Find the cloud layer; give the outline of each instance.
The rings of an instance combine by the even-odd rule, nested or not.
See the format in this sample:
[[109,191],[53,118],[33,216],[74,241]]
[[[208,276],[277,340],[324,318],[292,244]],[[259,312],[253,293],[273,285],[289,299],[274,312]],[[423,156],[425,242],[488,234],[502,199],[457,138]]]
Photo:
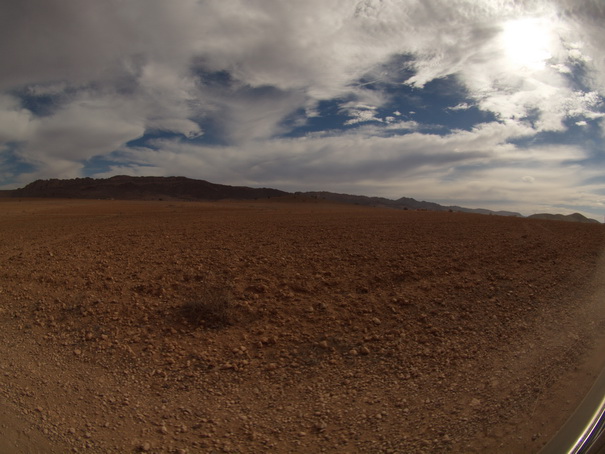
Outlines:
[[181,175],[234,184],[267,185],[291,190],[324,189],[393,197],[409,196],[441,202],[522,210],[579,211],[600,217],[605,199],[605,187],[594,165],[603,162],[605,75],[605,46],[602,39],[605,8],[600,0],[575,1],[377,0],[312,0],[294,3],[281,0],[223,0],[219,2],[142,0],[25,0],[5,5],[0,20],[0,52],[8,62],[0,67],[0,185],[14,188],[37,178],[130,174]]

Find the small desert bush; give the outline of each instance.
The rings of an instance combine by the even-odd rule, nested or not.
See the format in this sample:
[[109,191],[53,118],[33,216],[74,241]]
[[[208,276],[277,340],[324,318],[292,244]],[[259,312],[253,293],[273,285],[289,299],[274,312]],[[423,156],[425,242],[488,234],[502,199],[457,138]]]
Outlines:
[[197,298],[185,302],[182,307],[182,312],[187,321],[194,325],[202,325],[212,328],[219,328],[232,324],[232,297],[231,293],[227,288],[221,287],[209,287],[200,292]]

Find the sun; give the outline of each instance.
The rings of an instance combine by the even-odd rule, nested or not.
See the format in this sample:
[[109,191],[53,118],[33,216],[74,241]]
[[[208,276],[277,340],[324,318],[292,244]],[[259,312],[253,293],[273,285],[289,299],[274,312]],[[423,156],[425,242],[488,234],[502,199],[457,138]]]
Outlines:
[[554,35],[551,24],[546,19],[540,18],[521,18],[506,22],[503,26],[501,37],[501,43],[506,57],[509,63],[513,65],[516,69],[530,71],[538,71],[544,69],[548,60],[552,58],[553,41]]

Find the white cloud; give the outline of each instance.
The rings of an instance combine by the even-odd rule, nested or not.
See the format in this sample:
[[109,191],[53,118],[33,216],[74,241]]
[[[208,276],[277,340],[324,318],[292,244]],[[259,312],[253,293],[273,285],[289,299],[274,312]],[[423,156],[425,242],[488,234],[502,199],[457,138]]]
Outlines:
[[[12,5],[3,16],[4,34],[0,46],[10,55],[20,48],[18,64],[2,65],[0,79],[9,85],[33,83],[39,88],[49,81],[57,88],[66,79],[70,84],[88,82],[116,84],[129,78],[137,85],[150,104],[149,108],[161,107],[152,121],[153,127],[160,127],[165,115],[171,128],[181,120],[212,112],[217,101],[220,112],[229,111],[230,102],[234,102],[231,124],[237,124],[246,108],[232,99],[208,100],[213,94],[196,90],[193,68],[229,71],[235,79],[250,87],[272,86],[283,92],[296,92],[288,106],[280,105],[274,115],[265,115],[263,124],[257,126],[268,132],[273,131],[283,116],[302,106],[312,107],[312,100],[329,99],[346,95],[367,96],[368,91],[354,83],[363,75],[372,74],[379,78],[397,79],[397,74],[382,74],[376,69],[395,54],[412,55],[410,63],[418,72],[407,82],[419,87],[436,78],[456,73],[481,105],[506,118],[512,112],[521,116],[547,96],[559,97],[558,90],[565,89],[560,80],[534,74],[538,69],[560,74],[566,66],[560,39],[570,41],[566,59],[588,61],[594,40],[592,34],[560,19],[554,4],[542,0],[524,5],[505,2],[458,0],[448,2],[429,0],[424,2],[316,0],[286,4],[282,1],[248,2],[229,0],[202,3],[188,0],[168,4],[158,0],[132,0],[126,4],[113,0],[102,3],[86,0],[49,1],[27,0],[28,7]],[[492,101],[516,89],[521,73],[538,81],[521,90],[514,106]],[[558,59],[547,68],[526,63],[529,58],[542,63],[548,56]],[[579,14],[587,12],[571,5],[563,5]],[[557,126],[557,120],[546,120],[545,127]],[[184,135],[200,133],[185,126]],[[517,67],[515,58],[521,58],[521,68]],[[248,134],[233,132],[241,139]],[[170,119],[172,108],[179,111]]]
[[387,130],[404,130],[402,131],[410,130],[414,130],[418,129],[420,125],[415,121],[397,121],[397,119],[392,117],[386,117],[389,118],[394,118],[388,122],[384,129]]
[[351,125],[359,123],[375,121],[373,122],[381,122],[384,120],[376,116],[377,112],[375,107],[361,104],[351,103],[342,107],[344,111],[345,109],[347,115],[351,118],[344,123],[346,125]]
[[460,103],[453,107],[448,107],[448,110],[454,111],[463,110],[467,110],[471,108],[472,106],[465,102],[464,103]]
[[569,66],[562,63],[558,63],[556,64],[552,64],[549,66],[560,73],[567,74],[571,74],[572,72],[571,68]]
[[[30,163],[42,163],[46,166],[71,169],[82,168],[82,161],[96,156],[110,153],[129,141],[141,137],[144,132],[144,121],[132,110],[133,106],[114,97],[101,98],[97,97],[90,99],[82,97],[68,104],[51,116],[37,118],[31,122],[28,140],[21,150],[22,156]],[[62,169],[61,174],[66,174]]]
[[112,0],[101,2],[90,0],[25,0],[3,5],[3,13],[0,17],[0,51],[10,64],[4,64],[0,69],[0,88],[9,88],[31,84],[45,84],[50,81],[76,83],[114,79],[132,67],[133,61],[158,60],[175,67],[186,65],[198,43],[195,38],[197,21],[201,12],[195,0],[181,0],[177,3],[168,3],[158,0],[134,0],[127,2]]
[[167,66],[151,61],[140,69],[140,74],[137,80],[139,92],[135,94],[133,101],[141,104],[139,108],[147,119],[147,128],[154,130],[164,130],[182,134],[188,137],[196,137],[202,134],[202,130],[197,123],[193,122],[189,117],[194,116],[196,112],[195,105],[197,101],[198,90],[192,79]]
[[[411,177],[422,178],[428,175],[442,175],[443,168],[450,169],[459,166],[484,166],[493,161],[516,159],[523,161],[524,153],[503,142],[508,138],[521,137],[528,131],[521,125],[512,123],[507,125],[493,123],[471,131],[461,131],[448,136],[431,135],[412,133],[402,136],[384,137],[373,133],[372,129],[352,130],[349,134],[329,136],[249,142],[245,147],[211,147],[188,144],[174,140],[158,140],[153,143],[155,150],[143,148],[123,150],[125,161],[164,169],[167,175],[180,174],[239,184],[268,184],[288,188],[335,188],[345,185],[356,184],[371,191],[375,187],[382,187],[387,180],[393,187],[397,187],[402,178],[406,180]],[[548,150],[551,160],[569,158]]]
[[26,139],[32,116],[28,110],[22,108],[18,100],[10,96],[0,94],[0,143],[7,142],[21,141]]

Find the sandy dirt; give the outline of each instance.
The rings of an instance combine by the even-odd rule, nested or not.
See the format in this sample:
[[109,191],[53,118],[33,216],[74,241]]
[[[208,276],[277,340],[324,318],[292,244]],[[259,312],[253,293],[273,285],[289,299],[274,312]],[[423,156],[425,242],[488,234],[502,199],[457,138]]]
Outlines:
[[0,204],[0,420],[0,452],[185,453],[226,452],[502,452],[537,452],[571,413],[604,365],[605,269],[600,256],[604,246],[604,226],[455,213],[401,211],[298,201],[201,203],[1,199]]

